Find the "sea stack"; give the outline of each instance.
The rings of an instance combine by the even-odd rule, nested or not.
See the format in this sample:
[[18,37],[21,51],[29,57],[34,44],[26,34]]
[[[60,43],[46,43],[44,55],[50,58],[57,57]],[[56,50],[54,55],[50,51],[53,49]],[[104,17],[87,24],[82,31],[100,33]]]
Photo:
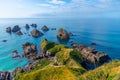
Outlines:
[[11,27],[7,27],[6,30],[6,32],[11,33]]
[[65,29],[61,28],[60,28],[57,34],[57,38],[61,40],[69,40],[69,34]]
[[49,29],[45,24],[41,29],[41,30],[46,31],[50,30]]
[[16,32],[20,30],[21,28],[17,25],[13,27],[12,32]]
[[36,38],[42,36],[43,34],[43,33],[36,29],[35,29],[31,31],[31,35]]
[[25,27],[27,29],[29,29],[30,28],[28,24],[26,24]]

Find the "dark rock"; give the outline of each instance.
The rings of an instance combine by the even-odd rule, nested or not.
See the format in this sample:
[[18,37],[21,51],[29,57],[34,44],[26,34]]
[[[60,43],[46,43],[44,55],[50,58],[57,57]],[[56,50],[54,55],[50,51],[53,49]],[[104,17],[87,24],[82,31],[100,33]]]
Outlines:
[[91,45],[98,45],[94,42],[92,42]]
[[20,30],[21,28],[17,25],[13,27],[12,32],[16,32]]
[[7,27],[6,30],[6,32],[11,33],[12,29],[11,31],[11,27]]
[[24,54],[24,57],[28,58],[32,58],[32,59],[36,57],[37,57],[37,49],[36,45],[28,42],[24,44],[23,43],[23,47],[22,45],[24,51],[23,56]]
[[48,31],[49,29],[45,24],[41,29],[44,31]]
[[2,42],[7,42],[7,40],[2,40]]
[[0,80],[10,80],[10,72],[0,72]]
[[35,29],[31,31],[31,34],[32,36],[37,38],[38,37],[42,36],[43,34],[43,33],[36,29]]
[[69,36],[74,36],[73,33],[72,34],[70,31]]
[[37,28],[37,24],[31,24],[32,27]]
[[86,60],[87,60],[91,63],[95,63],[99,64],[107,62],[111,59],[110,58],[106,53],[95,51],[97,50],[91,47],[88,47],[82,44],[74,44],[71,46],[81,53]]
[[19,74],[24,72],[23,68],[19,67],[17,68],[12,72],[12,76],[14,77]]
[[69,40],[69,35],[67,31],[61,28],[61,30],[60,28],[57,34],[57,38],[61,40]]
[[20,30],[15,33],[18,35],[23,35],[23,34]]
[[51,28],[51,30],[56,30],[56,28]]
[[28,24],[26,24],[25,27],[27,29],[29,29],[30,28]]
[[12,58],[14,59],[22,57],[19,55],[17,50],[15,50],[11,52],[14,53],[13,57]]

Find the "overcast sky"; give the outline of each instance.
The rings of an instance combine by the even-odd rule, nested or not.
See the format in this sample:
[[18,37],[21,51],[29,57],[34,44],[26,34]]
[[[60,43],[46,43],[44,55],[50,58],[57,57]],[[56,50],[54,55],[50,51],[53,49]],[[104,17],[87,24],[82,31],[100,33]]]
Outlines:
[[120,18],[120,0],[0,0],[0,18],[39,18],[56,17],[67,17],[71,18],[82,17],[111,17]]

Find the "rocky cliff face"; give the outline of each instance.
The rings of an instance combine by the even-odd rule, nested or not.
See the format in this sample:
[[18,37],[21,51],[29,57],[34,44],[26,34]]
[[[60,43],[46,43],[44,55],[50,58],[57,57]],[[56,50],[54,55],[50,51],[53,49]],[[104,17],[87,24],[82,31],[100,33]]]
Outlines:
[[36,45],[28,42],[24,44],[23,45],[22,47],[24,51],[23,56],[27,58],[32,58],[32,59],[37,57],[37,53],[38,53]]
[[0,72],[0,80],[10,80],[10,72]]
[[107,62],[110,60],[110,57],[108,56],[109,55],[103,52],[101,52],[95,51],[97,50],[91,47],[88,47],[82,44],[72,44],[73,48],[74,48],[82,54],[84,58],[88,60],[88,61],[92,63],[99,64]]

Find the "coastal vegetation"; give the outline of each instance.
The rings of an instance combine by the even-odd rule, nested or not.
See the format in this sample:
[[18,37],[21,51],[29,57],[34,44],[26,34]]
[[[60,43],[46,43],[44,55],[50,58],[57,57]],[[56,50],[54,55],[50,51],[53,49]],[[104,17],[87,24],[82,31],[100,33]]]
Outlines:
[[[12,73],[12,80],[120,80],[120,61],[118,60],[111,60],[111,59],[107,53],[97,51],[97,50],[89,46],[85,46],[84,44],[80,44],[72,42],[70,42],[71,48],[63,44],[58,43],[49,41],[46,39],[45,39],[41,41],[39,45],[40,49],[38,49],[36,44],[30,42],[26,42],[26,43],[22,45],[23,51],[23,52],[22,56],[19,55],[17,50],[14,50],[13,53],[16,54],[13,58],[22,57],[27,58],[27,59],[32,61],[33,62],[29,62],[24,68],[20,67],[16,68]],[[71,36],[73,36],[73,34],[72,33],[68,33],[65,29],[61,28],[60,28],[56,36],[59,40],[64,41],[69,41]],[[18,35],[23,35],[23,34],[20,30],[21,28],[17,25],[13,27],[13,29],[10,27],[6,28],[6,32],[9,33],[13,32],[17,34]],[[31,36],[37,38],[43,35],[43,33],[35,28],[37,28],[37,25],[35,24],[30,25],[34,28],[31,32]],[[2,72],[0,73],[5,75],[5,77],[0,77],[6,80],[10,80],[10,72]],[[50,29],[45,25],[40,29],[43,31],[47,31]],[[28,29],[30,28],[28,24],[27,25],[26,23],[25,28]],[[38,50],[40,50],[40,54],[41,53],[39,56]],[[94,46],[95,44],[94,42],[94,44],[92,43]]]
[[[15,77],[14,76],[14,80],[118,80],[120,79],[119,74],[120,76],[120,61],[118,60],[114,60],[109,63],[105,63],[105,64],[93,70],[86,70],[81,64],[83,60],[83,57],[78,51],[71,48],[66,47],[65,45],[56,43],[54,42],[50,42],[46,39],[44,39],[41,43],[40,45],[43,52],[42,54],[47,57],[40,60],[37,60],[38,63],[33,65],[35,66],[33,70],[27,72],[23,72],[17,73]],[[54,53],[54,55],[46,54],[46,53],[48,50],[50,54]],[[55,60],[52,60],[53,57],[55,57]]]

